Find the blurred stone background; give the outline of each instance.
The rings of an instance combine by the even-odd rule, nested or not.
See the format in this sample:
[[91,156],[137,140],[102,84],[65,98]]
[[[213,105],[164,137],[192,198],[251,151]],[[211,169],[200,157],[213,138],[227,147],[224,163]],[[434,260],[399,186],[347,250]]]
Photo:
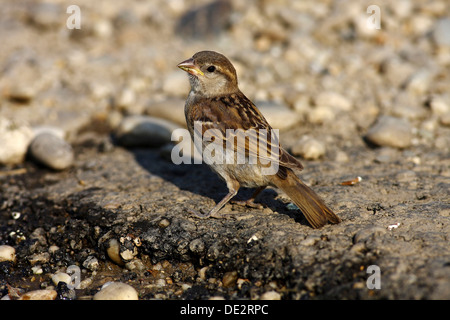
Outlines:
[[[151,1],[32,1],[9,1],[1,5],[0,30],[2,48],[0,55],[0,164],[20,164],[31,141],[39,133],[49,130],[70,142],[83,127],[95,120],[112,129],[116,128],[127,115],[149,115],[164,118],[184,126],[183,104],[189,88],[186,76],[176,68],[177,63],[204,49],[220,51],[229,57],[237,68],[241,90],[258,104],[275,128],[283,129],[307,121],[324,127],[343,139],[356,135],[361,137],[369,133],[369,142],[403,148],[414,144],[427,143],[445,150],[449,149],[450,99],[449,87],[450,45],[450,4],[445,0],[423,1],[289,1],[209,1],[155,0]],[[72,13],[65,12],[71,3],[79,6],[81,13],[81,29],[70,29],[65,25]],[[381,30],[367,28],[367,21],[372,14],[366,10],[372,3],[380,7]],[[381,115],[381,122],[373,131],[369,130]],[[385,136],[380,137],[379,130],[383,131]]]

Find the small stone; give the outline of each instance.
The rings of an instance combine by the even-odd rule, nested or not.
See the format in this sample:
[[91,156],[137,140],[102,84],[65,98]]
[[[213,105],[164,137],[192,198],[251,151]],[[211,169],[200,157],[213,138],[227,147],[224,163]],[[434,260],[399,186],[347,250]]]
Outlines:
[[51,255],[52,254],[59,250],[61,248],[57,247],[59,246],[53,245],[49,247],[48,251]]
[[33,266],[31,269],[33,273],[34,274],[42,274],[43,272],[42,267],[38,265],[37,266]]
[[277,129],[282,130],[291,127],[297,123],[301,119],[301,115],[293,111],[283,104],[275,102],[267,101],[257,102],[256,104],[258,108],[264,116],[273,129]]
[[439,118],[441,124],[445,126],[450,126],[450,112],[446,114],[441,116],[440,119]]
[[205,246],[204,242],[200,239],[194,239],[194,240],[190,242],[189,247],[190,251],[194,253],[195,254],[199,255],[203,254],[205,250]]
[[131,271],[139,272],[143,272],[147,270],[147,268],[145,264],[139,259],[133,259],[125,264],[125,268]]
[[[164,119],[168,120],[183,126],[184,127],[186,126],[186,122],[184,110],[185,104],[185,99],[179,98],[172,98],[158,102],[150,102],[146,105],[145,112],[147,115]],[[187,96],[187,92],[185,95]]]
[[159,227],[164,228],[168,227],[170,225],[170,221],[167,219],[164,218],[160,220],[158,224]]
[[446,18],[439,19],[436,23],[436,24],[432,33],[433,38],[435,43],[439,46],[450,46],[450,18],[446,16]]
[[401,119],[389,116],[382,116],[377,119],[375,124],[370,128],[366,136],[366,138],[369,142],[379,146],[389,146],[397,148],[405,148],[410,146],[412,142],[412,128],[408,121]]
[[37,253],[27,258],[32,265],[39,264],[37,263],[42,264],[47,263],[50,259],[50,255],[48,252],[45,252],[41,253]]
[[0,164],[4,164],[8,165],[21,163],[24,160],[27,150],[29,144],[32,139],[33,133],[30,127],[16,123],[0,116]]
[[398,156],[399,151],[396,149],[388,147],[383,147],[377,150],[377,154],[374,160],[379,163],[388,163],[390,162]]
[[60,138],[60,139],[64,139],[65,133],[61,128],[50,126],[40,125],[42,126],[33,126],[32,129],[33,133],[33,137],[35,137],[42,133],[49,133],[54,135]]
[[62,272],[59,272],[55,274],[51,277],[52,281],[55,285],[58,285],[59,282],[63,282],[67,284],[71,283],[72,279],[71,280],[71,276],[66,273]]
[[325,154],[325,146],[322,142],[308,136],[304,136],[302,139],[293,146],[291,151],[294,156],[300,156],[306,159],[311,160],[317,160]]
[[261,300],[281,300],[281,296],[278,292],[274,291],[270,291],[263,293],[261,296]]
[[19,299],[20,300],[55,300],[57,296],[57,292],[54,290],[50,290],[46,289],[44,290],[37,290],[28,292],[22,295]]
[[15,261],[15,249],[12,247],[8,245],[0,245],[0,262],[7,261]]
[[160,287],[162,287],[166,286],[166,281],[163,279],[159,279],[155,281],[155,286]]
[[316,106],[322,106],[329,107],[333,109],[336,109],[340,111],[350,111],[352,107],[352,105],[351,101],[344,96],[336,92],[328,91],[324,92],[319,93],[317,96],[314,100]]
[[230,272],[226,272],[223,277],[222,282],[223,286],[227,288],[235,286],[238,278],[238,274],[236,271],[232,271]]
[[97,258],[93,256],[88,256],[85,261],[84,261],[82,265],[86,268],[92,271],[95,271],[99,269],[99,262]]
[[308,121],[314,124],[319,124],[330,121],[334,120],[336,116],[335,111],[331,108],[333,107],[327,106],[322,105],[320,106],[316,106],[307,113]]
[[29,16],[29,20],[33,22],[37,26],[43,29],[49,29],[63,26],[60,17],[62,13],[63,15],[65,11],[64,7],[59,4],[47,2],[43,3],[39,3],[33,4],[27,12],[26,12]]
[[208,267],[204,267],[200,269],[198,273],[200,279],[202,280],[206,280],[206,272],[207,272],[209,268]]
[[432,82],[434,74],[429,70],[428,70],[424,68],[413,73],[406,82],[405,87],[410,91],[415,93],[419,95],[425,94],[428,90]]
[[57,170],[63,170],[69,167],[73,164],[74,158],[74,153],[71,145],[61,138],[51,133],[47,132],[43,132],[34,138],[30,145],[30,153],[34,159],[50,168]]
[[129,261],[131,260],[138,254],[136,246],[135,248],[134,246],[133,250],[129,249],[126,249],[120,252],[120,254],[121,258],[125,261]]
[[116,138],[120,144],[126,147],[159,147],[172,141],[171,140],[172,131],[180,127],[175,124],[166,120],[148,116],[134,115],[124,118],[116,131]]
[[176,70],[175,72],[169,73],[163,81],[162,90],[167,96],[172,97],[187,97],[190,90],[190,86],[188,78],[184,72],[179,72],[182,70]]
[[[450,114],[450,99],[439,96],[433,96],[428,103],[429,107],[430,107],[433,114],[437,116],[441,116]],[[448,100],[449,100],[449,101],[445,101]]]
[[182,36],[183,38],[190,37],[198,39],[201,39],[217,37],[220,33],[224,31],[229,24],[233,11],[230,1],[217,0],[202,6],[195,7],[182,15],[176,26],[176,34]]
[[138,300],[138,294],[136,290],[131,286],[127,284],[116,282],[108,284],[105,288],[105,286],[98,292],[94,295],[93,300]]
[[118,240],[114,239],[110,239],[108,243],[107,253],[109,258],[114,262],[119,265],[123,265],[123,262],[120,255],[120,244]]

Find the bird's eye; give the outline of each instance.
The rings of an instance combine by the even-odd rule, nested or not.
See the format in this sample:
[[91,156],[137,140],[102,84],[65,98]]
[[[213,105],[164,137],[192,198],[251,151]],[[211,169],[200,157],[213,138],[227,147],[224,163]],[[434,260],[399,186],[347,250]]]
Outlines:
[[214,72],[216,70],[215,66],[209,66],[207,69],[208,72]]

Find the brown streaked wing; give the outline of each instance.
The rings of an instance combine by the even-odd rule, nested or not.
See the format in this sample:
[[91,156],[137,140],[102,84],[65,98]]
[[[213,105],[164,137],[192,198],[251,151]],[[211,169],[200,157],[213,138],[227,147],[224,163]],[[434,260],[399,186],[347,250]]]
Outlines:
[[[261,160],[265,163],[274,161],[281,166],[289,168],[303,169],[302,164],[281,147],[277,136],[273,132],[271,127],[261,113],[251,101],[240,92],[232,95],[199,101],[192,111],[193,122],[200,121],[202,124],[202,129],[201,136],[207,138],[210,142],[210,135],[220,132],[221,139],[215,139],[214,143],[220,143],[226,149],[227,143],[231,138],[235,151],[239,154],[248,157],[254,157]],[[245,143],[237,143],[240,141],[245,141]]]

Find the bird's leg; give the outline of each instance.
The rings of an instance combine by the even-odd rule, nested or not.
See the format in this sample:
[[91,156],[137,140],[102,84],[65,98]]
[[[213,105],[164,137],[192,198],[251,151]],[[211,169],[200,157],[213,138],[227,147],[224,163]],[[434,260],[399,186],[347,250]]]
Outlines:
[[266,187],[267,186],[263,186],[261,187],[260,187],[255,190],[250,198],[246,200],[236,200],[230,201],[235,204],[236,204],[253,208],[258,209],[262,209],[265,207],[261,204],[259,204],[254,202],[256,198]]
[[231,198],[233,198],[237,193],[240,187],[238,182],[233,180],[231,182],[231,180],[226,182],[229,190],[228,194],[213,208],[209,211],[210,212],[204,213],[201,209],[200,212],[189,210],[190,213],[192,213],[198,217],[203,218],[213,217],[217,218],[221,218],[222,216],[217,213],[222,209],[222,208],[225,204],[229,202]]

